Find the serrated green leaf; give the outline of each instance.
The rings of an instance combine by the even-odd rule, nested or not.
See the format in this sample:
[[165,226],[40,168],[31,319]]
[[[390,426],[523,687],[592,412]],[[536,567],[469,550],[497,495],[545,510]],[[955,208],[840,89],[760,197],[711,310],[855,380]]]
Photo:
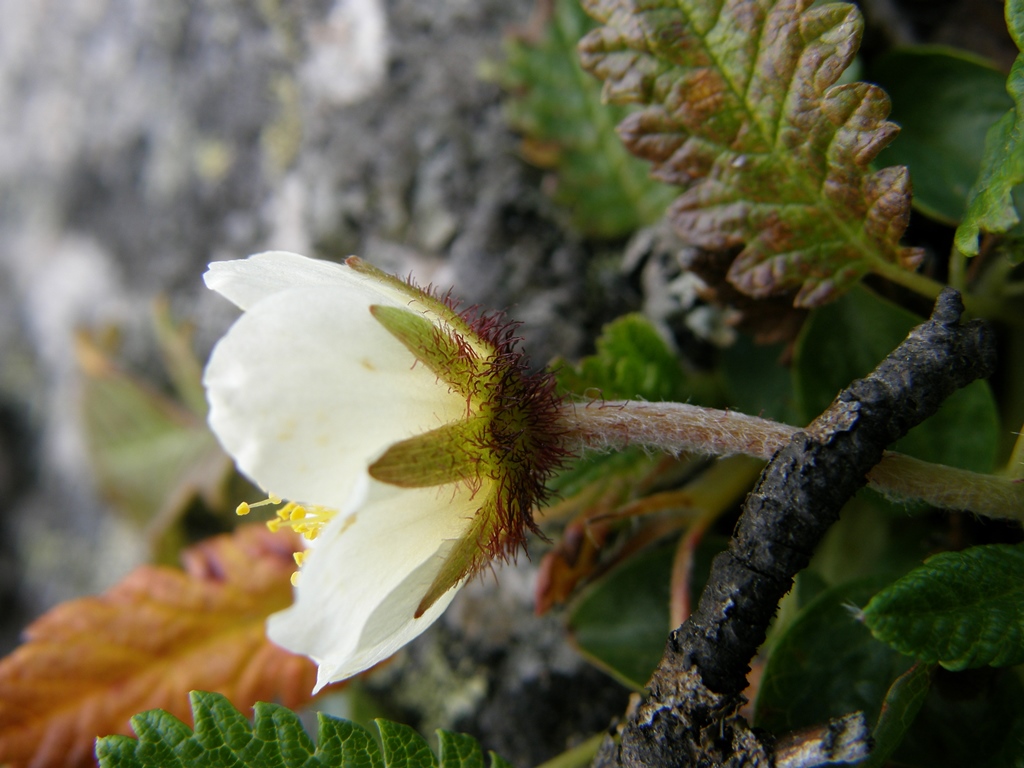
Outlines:
[[962,552],[943,553],[935,556],[872,598],[864,610],[864,620],[874,636],[901,652],[927,662],[937,662],[947,669],[958,670],[982,666],[1008,666],[1024,662],[1024,545],[1000,545],[977,546]]
[[645,104],[620,124],[618,132],[632,152],[651,161],[656,178],[686,188],[667,214],[677,230],[689,243],[716,250],[743,246],[728,272],[730,283],[754,297],[795,293],[795,306],[816,307],[848,289],[870,270],[898,279],[919,262],[919,252],[898,246],[911,210],[907,169],[890,167],[873,173],[868,166],[899,129],[885,120],[890,100],[879,87],[857,82],[833,87],[855,55],[864,23],[853,4],[832,3],[810,8],[811,0],[786,0],[770,3],[742,0],[584,0],[586,11],[606,25],[588,34],[579,45],[584,67],[605,80],[604,95],[609,102]]
[[[322,714],[318,715],[318,744],[314,744],[294,712],[279,705],[261,702],[254,706],[254,719],[251,723],[219,693],[194,692],[190,695],[195,725],[194,730],[161,709],[135,715],[131,720],[137,739],[121,736],[110,736],[97,739],[96,754],[101,768],[484,768],[481,748],[475,740],[465,735],[438,730],[441,757],[440,762],[420,735],[407,726],[383,720],[375,720],[381,739],[380,745],[367,730],[356,723]],[[490,768],[510,768],[507,762],[491,753]]]
[[1014,194],[1024,182],[1024,0],[1006,0],[1005,9],[1008,28],[1021,53],[1013,65],[1006,83],[1006,90],[1013,102],[1013,107],[990,128],[986,136],[980,172],[968,198],[967,212],[955,235],[954,244],[963,253],[974,256],[979,252],[978,237],[981,232],[1005,233],[1020,222],[1020,211],[1014,202]]
[[626,115],[622,108],[609,109],[601,103],[600,84],[581,70],[576,53],[576,42],[595,25],[581,9],[577,0],[555,0],[539,42],[513,38],[506,46],[506,58],[498,79],[509,93],[505,111],[510,124],[525,135],[523,147],[526,159],[544,167],[552,167],[558,172],[554,199],[569,210],[574,224],[583,234],[600,237],[615,237],[629,233],[660,218],[675,195],[673,191],[650,178],[647,165],[628,153],[615,134],[615,124]]
[[1013,105],[1006,92],[1003,75],[989,63],[954,49],[922,46],[897,50],[881,57],[871,66],[870,79],[885,88],[893,103],[891,118],[902,127],[898,138],[879,155],[878,162],[883,165],[906,165],[910,171],[914,194],[914,206],[928,215],[949,224],[959,223],[966,212],[968,194],[979,174],[986,133]]
[[437,733],[439,744],[440,764],[446,768],[484,768],[483,754],[479,742],[467,735],[438,730]]
[[648,320],[638,314],[627,314],[606,325],[596,343],[596,354],[585,358],[574,368],[564,364],[556,369],[557,382],[564,391],[580,395],[608,399],[640,399],[654,402],[686,400],[691,394],[678,359]]
[[345,768],[384,768],[384,761],[377,743],[368,730],[353,722],[328,716],[321,713],[318,716],[318,738],[319,748],[323,753],[323,761],[326,765],[341,766]]
[[381,719],[374,720],[380,733],[385,766],[416,766],[420,768],[436,768],[438,763],[436,758],[426,742],[415,730],[405,725]]
[[895,680],[887,693],[878,719],[872,733],[875,744],[868,759],[859,765],[863,768],[882,768],[891,754],[895,751],[912,725],[929,692],[933,668],[927,665],[917,664]]
[[[826,408],[838,392],[855,380],[866,375],[899,344],[922,319],[859,286],[835,303],[815,311],[802,330],[796,345],[792,370],[801,423],[806,423]],[[944,403],[939,412],[912,430],[892,448],[925,460],[980,472],[990,472],[995,462],[1000,429],[995,399],[987,382],[979,380],[959,390]]]
[[888,688],[894,680],[911,666],[911,661],[875,638],[851,613],[850,604],[864,602],[885,580],[876,576],[827,589],[806,605],[773,646],[765,667],[756,701],[754,724],[777,733],[818,724],[828,719],[859,710],[864,712],[869,722],[877,719]]

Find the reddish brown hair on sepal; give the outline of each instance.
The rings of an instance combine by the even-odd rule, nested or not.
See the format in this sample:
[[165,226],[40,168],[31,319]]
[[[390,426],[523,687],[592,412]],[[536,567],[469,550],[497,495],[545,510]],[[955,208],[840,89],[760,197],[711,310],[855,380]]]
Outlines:
[[507,321],[504,313],[481,313],[476,306],[460,312],[450,293],[440,298],[408,282],[402,286],[428,311],[373,305],[370,313],[420,361],[436,374],[438,382],[466,399],[465,417],[393,445],[368,470],[375,479],[402,487],[425,487],[455,484],[471,494],[476,506],[467,531],[458,538],[414,614],[417,618],[449,590],[481,570],[491,559],[513,560],[529,531],[541,535],[533,517],[533,508],[547,498],[547,483],[568,454],[559,398],[553,374],[543,371],[530,373],[527,357],[519,350],[518,323]]

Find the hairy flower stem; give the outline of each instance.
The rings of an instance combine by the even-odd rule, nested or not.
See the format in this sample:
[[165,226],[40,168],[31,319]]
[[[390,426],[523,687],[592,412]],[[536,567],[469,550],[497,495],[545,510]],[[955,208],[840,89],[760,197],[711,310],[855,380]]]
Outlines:
[[[687,452],[726,456],[738,453],[768,460],[799,430],[792,426],[745,414],[671,402],[656,403],[632,401],[593,401],[563,405],[559,425],[566,435],[566,445],[572,452],[621,450],[630,445],[677,454]],[[868,486],[891,498],[923,501],[935,507],[962,510],[994,518],[1024,520],[1024,482],[1006,477],[984,474],[927,462],[887,450],[881,462],[868,473]]]

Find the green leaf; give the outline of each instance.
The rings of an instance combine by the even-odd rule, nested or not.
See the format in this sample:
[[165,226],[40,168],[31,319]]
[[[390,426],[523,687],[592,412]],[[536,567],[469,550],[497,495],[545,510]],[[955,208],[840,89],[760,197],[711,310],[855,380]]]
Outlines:
[[989,668],[955,673],[938,668],[933,670],[930,690],[900,745],[892,755],[888,765],[918,768],[1024,768],[1024,688],[1018,670]]
[[659,459],[636,447],[629,447],[624,450],[606,453],[593,453],[574,460],[550,481],[549,488],[560,498],[570,498],[596,484],[604,485],[613,478],[620,478],[629,488],[636,484],[652,471]]
[[894,682],[887,693],[877,722],[872,734],[875,743],[868,760],[860,764],[862,768],[882,768],[891,754],[895,751],[912,725],[929,692],[933,668],[927,665],[919,664],[912,667]]
[[903,574],[918,566],[929,553],[927,540],[934,535],[933,523],[924,516],[909,516],[905,509],[887,500],[875,492],[865,489],[847,502],[838,521],[830,528],[816,550],[808,568],[798,576],[802,579],[812,573],[820,577],[827,586],[834,586],[880,573]]
[[1021,53],[1012,66],[1005,88],[1013,102],[1012,108],[991,127],[986,136],[980,173],[969,195],[967,212],[955,235],[955,245],[962,253],[975,256],[979,251],[978,239],[980,232],[1005,233],[1020,222],[1020,209],[1014,203],[1014,193],[1024,181],[1024,0],[1006,0],[1005,9],[1008,28]]
[[408,726],[377,718],[375,722],[380,732],[385,765],[389,768],[401,766],[420,766],[424,768],[436,768],[438,761],[424,739],[414,730]]
[[448,768],[484,768],[483,754],[479,743],[470,736],[439,730],[438,735],[441,764]]
[[[572,606],[569,618],[571,638],[586,657],[624,683],[637,689],[643,688],[662,656],[671,626],[669,622],[670,579],[676,544],[672,543],[647,550],[627,560],[584,590]],[[698,547],[694,565],[694,580],[689,587],[694,600],[702,593],[713,556],[723,550],[727,542],[723,537],[706,537]]]
[[167,299],[159,299],[154,306],[153,315],[153,327],[162,362],[177,396],[186,407],[194,413],[205,419],[208,409],[205,392],[202,382],[203,367],[195,355],[192,342],[193,328],[191,324],[183,322],[177,322],[171,314]]
[[662,657],[670,628],[669,623],[670,576],[674,552],[674,546],[661,546],[633,557],[587,588],[573,604],[569,618],[569,630],[576,645],[591,661],[634,689],[642,689]]
[[873,597],[864,610],[864,622],[875,636],[901,652],[927,662],[937,662],[947,669],[958,670],[986,665],[1007,666],[1024,662],[1024,545],[1000,544],[974,547],[962,552],[943,553],[928,559],[925,563]]
[[[796,345],[793,368],[794,386],[802,423],[810,421],[828,406],[837,393],[853,381],[866,375],[899,344],[920,320],[917,316],[881,298],[861,286],[833,304],[817,309],[803,328]],[[987,383],[979,380],[958,391],[945,402],[939,412],[914,429],[892,447],[896,450],[930,461],[980,472],[991,472],[995,462],[1000,430],[995,400]]]
[[748,335],[741,334],[734,343],[719,352],[721,369],[729,395],[728,406],[743,413],[755,414],[784,423],[797,424],[800,420],[800,415],[795,408],[792,377],[788,367],[781,362],[787,352],[787,344],[764,345],[755,343]]
[[507,44],[505,62],[497,78],[509,93],[505,106],[508,122],[524,135],[523,151],[528,161],[557,170],[554,199],[569,210],[575,226],[585,235],[611,237],[625,235],[660,218],[676,193],[650,178],[647,165],[629,154],[615,135],[615,124],[625,116],[624,108],[608,108],[601,103],[600,84],[584,72],[577,61],[576,44],[594,25],[582,10],[577,0],[556,0],[540,40],[511,39]]
[[914,205],[928,215],[949,224],[961,222],[967,207],[967,197],[978,175],[982,160],[986,131],[1014,105],[1006,93],[1003,75],[989,63],[956,50],[923,46],[894,51],[878,59],[870,70],[870,79],[885,88],[893,103],[891,118],[902,127],[899,137],[879,155],[878,162],[882,165],[905,164],[910,171],[914,194]]
[[556,368],[558,383],[564,391],[580,395],[608,399],[640,399],[654,402],[686,400],[691,394],[678,359],[649,321],[639,314],[627,314],[606,325],[596,343],[597,353],[584,359],[575,368],[564,364]]
[[694,245],[717,250],[743,246],[728,272],[729,282],[753,297],[795,293],[795,306],[816,307],[851,287],[870,270],[894,276],[917,266],[921,253],[898,245],[910,213],[909,178],[905,168],[870,169],[870,164],[899,129],[885,120],[890,100],[879,87],[860,82],[834,86],[857,52],[863,25],[859,10],[849,3],[832,3],[808,8],[812,0],[765,3],[747,0],[583,0],[587,12],[606,25],[588,34],[579,45],[584,67],[605,80],[604,95],[609,102],[645,105],[621,122],[618,132],[629,149],[653,163],[653,174],[662,181],[686,188],[667,214],[680,236]]
[[[194,731],[176,718],[161,710],[153,710],[134,716],[131,721],[138,740],[123,736],[108,736],[97,739],[96,754],[101,768],[307,768],[484,768],[482,751],[476,740],[464,735],[439,730],[440,762],[419,734],[409,727],[384,720],[375,721],[380,734],[380,746],[368,730],[353,722],[318,713],[318,738],[315,746],[295,714],[281,705],[259,702],[254,707],[255,716],[252,724],[219,693],[194,692],[190,694],[195,725]],[[491,753],[490,768],[509,768],[508,763]]]
[[871,633],[856,620],[849,607],[851,603],[862,603],[885,581],[877,576],[828,589],[806,605],[774,645],[766,664],[756,702],[755,724],[777,733],[822,723],[827,719],[859,710],[864,712],[869,721],[877,719],[890,684],[911,665],[910,660],[872,637]]
[[140,525],[167,526],[197,493],[215,506],[224,480],[232,465],[206,424],[205,411],[197,412],[117,368],[97,345],[85,337],[79,339],[77,352],[84,375],[80,408],[89,452],[101,491],[131,519]]

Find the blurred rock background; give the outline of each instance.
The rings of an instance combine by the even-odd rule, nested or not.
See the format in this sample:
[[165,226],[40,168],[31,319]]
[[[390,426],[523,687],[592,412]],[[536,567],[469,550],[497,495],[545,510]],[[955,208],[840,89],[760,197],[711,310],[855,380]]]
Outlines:
[[[188,0],[91,0],[26,2],[0,0],[0,646],[7,653],[28,621],[58,602],[106,589],[148,557],[146,542],[100,497],[81,427],[81,373],[75,357],[75,331],[117,332],[121,359],[138,374],[160,377],[150,323],[153,301],[165,295],[174,317],[196,323],[195,348],[201,360],[234,317],[233,307],[204,289],[200,277],[207,263],[274,247],[335,259],[355,253],[390,271],[455,289],[467,302],[508,309],[523,325],[535,362],[581,351],[587,314],[617,313],[584,291],[583,246],[564,230],[532,171],[522,164],[502,115],[500,89],[480,77],[482,63],[500,58],[502,33],[530,22],[530,0]],[[556,619],[532,617],[530,563],[523,557],[521,574],[509,570],[503,597],[490,577],[473,588],[464,605],[409,658],[430,657],[431,682],[426,703],[405,697],[396,707],[431,727],[455,725],[483,736],[484,744],[520,764],[534,763],[564,748],[572,734],[600,729],[626,702],[621,690],[566,649]],[[395,667],[377,693],[404,690],[402,667]],[[487,733],[518,730],[518,743],[496,743]],[[534,719],[510,730],[508,717]],[[488,702],[497,698],[510,703],[504,712]]]

